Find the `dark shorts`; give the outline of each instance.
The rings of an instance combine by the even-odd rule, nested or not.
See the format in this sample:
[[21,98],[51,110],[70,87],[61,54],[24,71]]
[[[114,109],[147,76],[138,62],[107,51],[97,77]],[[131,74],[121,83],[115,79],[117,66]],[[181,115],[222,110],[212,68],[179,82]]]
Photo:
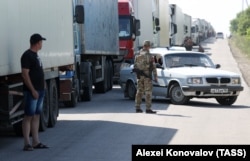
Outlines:
[[30,116],[37,115],[41,114],[43,107],[43,103],[45,92],[43,89],[42,91],[38,91],[39,95],[39,98],[38,99],[34,99],[31,92],[27,91],[24,91],[24,109],[25,115]]

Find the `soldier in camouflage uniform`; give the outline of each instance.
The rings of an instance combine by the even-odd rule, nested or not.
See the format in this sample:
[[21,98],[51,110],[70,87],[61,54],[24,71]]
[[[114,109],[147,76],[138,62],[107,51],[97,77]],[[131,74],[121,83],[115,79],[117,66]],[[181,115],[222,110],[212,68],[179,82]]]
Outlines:
[[134,68],[143,71],[143,72],[146,76],[136,73],[137,75],[137,91],[135,99],[135,103],[136,111],[137,113],[141,113],[143,112],[140,107],[142,101],[142,97],[145,93],[146,112],[147,113],[156,113],[156,112],[151,110],[151,105],[152,99],[151,101],[152,95],[152,72],[153,74],[154,81],[158,82],[157,81],[157,77],[156,66],[153,60],[154,60],[152,56],[149,51],[150,45],[150,41],[144,41],[144,45],[139,54],[135,57],[135,61]]

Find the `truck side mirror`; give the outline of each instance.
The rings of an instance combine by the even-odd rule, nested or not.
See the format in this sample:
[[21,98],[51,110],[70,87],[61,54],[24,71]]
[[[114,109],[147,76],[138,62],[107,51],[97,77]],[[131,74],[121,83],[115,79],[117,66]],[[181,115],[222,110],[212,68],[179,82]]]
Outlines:
[[188,28],[189,27],[185,26],[185,34],[188,33]]
[[80,24],[84,24],[84,6],[82,5],[77,5],[75,8],[75,18],[76,22]]
[[160,32],[160,27],[158,25],[156,28],[157,33],[159,30]]
[[155,18],[155,26],[159,26],[160,24],[159,18]]
[[140,36],[141,32],[140,31],[140,20],[136,19],[135,22],[135,36]]

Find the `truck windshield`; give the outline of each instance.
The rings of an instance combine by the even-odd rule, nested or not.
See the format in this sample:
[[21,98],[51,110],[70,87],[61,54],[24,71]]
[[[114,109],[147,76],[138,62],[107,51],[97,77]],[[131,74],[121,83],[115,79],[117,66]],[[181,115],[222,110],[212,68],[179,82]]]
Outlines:
[[131,21],[130,17],[119,17],[119,38],[122,39],[130,38],[131,34]]
[[195,33],[196,32],[196,28],[197,27],[193,26],[191,28],[191,33]]

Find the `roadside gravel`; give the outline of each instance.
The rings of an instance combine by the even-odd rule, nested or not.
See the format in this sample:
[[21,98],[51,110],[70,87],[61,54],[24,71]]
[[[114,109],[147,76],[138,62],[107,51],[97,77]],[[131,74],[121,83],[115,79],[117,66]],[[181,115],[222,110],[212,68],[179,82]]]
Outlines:
[[250,58],[245,55],[242,53],[241,52],[238,48],[228,41],[229,46],[232,53],[234,57],[238,64],[240,71],[241,69],[242,75],[243,77],[248,86],[250,87]]

